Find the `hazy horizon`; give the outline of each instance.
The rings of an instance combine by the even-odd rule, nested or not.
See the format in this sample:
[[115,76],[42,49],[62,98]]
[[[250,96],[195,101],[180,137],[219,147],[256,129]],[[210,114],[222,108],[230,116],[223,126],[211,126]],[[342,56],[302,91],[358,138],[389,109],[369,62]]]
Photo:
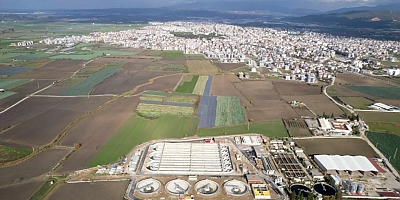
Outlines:
[[[88,0],[84,1],[78,0],[71,0],[67,1],[63,0],[37,0],[33,1],[23,0],[0,0],[0,9],[27,10],[36,10],[69,9],[93,9],[116,8],[157,8],[178,5],[186,3],[197,2],[193,0],[149,0],[145,1],[133,0],[118,0],[114,1],[96,0]],[[341,8],[363,6],[373,6],[400,2],[397,0],[264,0],[269,2],[273,5],[281,6],[294,9],[298,8],[325,11]],[[242,2],[246,0],[225,0],[223,1]],[[215,2],[218,0],[202,0],[202,2]]]

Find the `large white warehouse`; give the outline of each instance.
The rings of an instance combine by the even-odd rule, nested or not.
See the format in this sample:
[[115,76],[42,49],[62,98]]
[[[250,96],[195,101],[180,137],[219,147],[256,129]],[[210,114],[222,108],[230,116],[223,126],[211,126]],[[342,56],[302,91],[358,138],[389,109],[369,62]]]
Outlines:
[[364,156],[351,156],[329,155],[315,155],[314,160],[319,167],[326,173],[324,174],[331,174],[342,173],[346,172],[351,174],[355,172],[358,172],[362,174],[374,172],[372,173],[378,173],[378,169],[373,165],[369,159]]

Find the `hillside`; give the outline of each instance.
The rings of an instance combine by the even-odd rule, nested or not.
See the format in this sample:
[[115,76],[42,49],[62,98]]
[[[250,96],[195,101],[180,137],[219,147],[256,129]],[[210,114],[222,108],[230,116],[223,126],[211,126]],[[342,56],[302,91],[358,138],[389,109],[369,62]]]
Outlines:
[[291,18],[290,20],[298,22],[316,23],[320,23],[325,25],[329,25],[329,24],[349,27],[356,28],[400,28],[400,12],[387,10],[381,10],[377,11],[373,10],[368,11],[352,11],[341,13],[335,13],[315,15],[310,15],[302,17],[295,18]]

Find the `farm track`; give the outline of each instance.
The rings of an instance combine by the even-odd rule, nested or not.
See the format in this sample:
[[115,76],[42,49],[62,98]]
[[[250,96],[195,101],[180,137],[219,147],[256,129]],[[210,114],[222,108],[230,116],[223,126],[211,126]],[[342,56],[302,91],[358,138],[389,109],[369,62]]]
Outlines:
[[[87,112],[83,115],[76,119],[72,122],[58,134],[58,136],[54,139],[52,143],[42,146],[38,148],[31,154],[27,156],[20,159],[0,164],[1,169],[2,168],[7,167],[14,166],[27,161],[35,157],[41,153],[53,147],[58,147],[60,142],[75,125],[85,118],[97,112],[111,104],[118,99],[131,96],[141,87],[152,84],[156,80],[162,78],[176,75],[176,73],[172,74],[167,74],[149,79],[149,81],[143,84],[139,85],[138,85],[133,89],[129,91],[115,96],[112,99],[93,110]],[[24,99],[24,100],[52,86],[53,85],[50,85],[30,95]],[[1,112],[0,113],[0,114],[3,113],[9,109],[7,109]],[[16,106],[17,104],[14,104],[12,107]],[[138,93],[134,96],[139,95]],[[22,100],[20,102],[16,102],[19,104]],[[82,96],[85,97],[87,96]]]

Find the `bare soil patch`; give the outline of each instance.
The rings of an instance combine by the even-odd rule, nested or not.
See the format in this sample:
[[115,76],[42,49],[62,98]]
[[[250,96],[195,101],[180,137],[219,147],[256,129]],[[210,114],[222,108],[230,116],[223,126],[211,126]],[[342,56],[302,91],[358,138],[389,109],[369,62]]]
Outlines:
[[57,169],[56,173],[61,174],[68,173],[82,169],[87,168],[90,160],[105,143],[117,132],[119,128],[133,113],[139,102],[139,97],[128,97],[117,100],[105,108],[84,119],[71,129],[67,134],[65,138],[61,141],[61,145],[72,146],[76,143],[82,144],[81,148],[70,157],[62,166]]
[[149,79],[153,78],[167,74],[170,74],[167,72],[163,72],[145,71],[133,72],[130,70],[126,70],[124,69],[118,73],[108,78],[101,83],[97,86],[94,89],[91,94],[120,94],[129,91],[133,89],[138,85],[140,85],[149,81]]
[[74,60],[56,60],[52,62],[47,64],[42,67],[29,71],[27,71],[11,76],[13,78],[38,79],[47,79],[54,80],[61,79],[69,77],[76,71],[83,67],[84,62],[86,61]]
[[364,140],[355,138],[340,138],[328,139],[322,138],[324,139],[301,139],[294,141],[299,145],[305,148],[306,153],[309,155],[317,155],[321,154],[338,155],[360,155],[372,158],[378,156],[377,154]]
[[231,81],[240,81],[237,79],[235,80],[235,77],[231,77],[236,75],[216,75],[212,77],[214,78],[213,79],[211,87],[211,95],[222,96],[235,96],[239,98],[240,98],[241,102],[242,105],[247,106],[251,106],[250,102],[249,101],[240,91],[235,88],[234,84],[235,83]]
[[281,95],[313,95],[320,94],[321,92],[321,86],[315,85],[310,85],[303,83],[295,82],[291,82],[287,81],[285,82],[279,81],[275,81],[273,82],[275,90]]
[[125,68],[123,69],[130,70],[141,70],[145,68],[147,66],[156,61],[155,59],[141,59],[137,58],[135,59],[130,59],[129,63],[123,67]]
[[275,91],[272,89],[272,85],[270,81],[250,81],[246,82],[234,83],[234,85],[249,101],[254,102],[252,101],[269,100],[280,100],[279,94]]
[[0,168],[0,177],[2,177],[0,180],[0,186],[8,185],[13,183],[17,183],[29,180],[30,179],[44,174],[48,172],[66,155],[71,151],[68,149],[63,149],[53,148],[49,149],[26,162],[12,167]]
[[[15,94],[9,97],[0,100],[0,110],[2,110],[14,104],[24,98],[29,94],[31,94],[49,85],[54,81],[50,80],[35,80],[30,82],[29,82],[20,86],[13,88],[9,91],[17,92],[17,94]],[[39,83],[39,87],[38,89],[38,85]]]
[[303,102],[313,111],[318,115],[322,115],[323,113],[331,115],[333,112],[334,116],[339,116],[343,114],[343,111],[335,104],[328,98],[324,95],[299,95],[297,96],[281,96],[285,101],[289,102],[294,100],[296,101]]
[[110,200],[119,200],[123,199],[126,190],[128,185],[128,181],[120,181],[116,182],[107,182],[85,183],[63,184],[58,185],[46,196],[45,200],[51,199],[68,200],[82,199],[91,200],[105,199]]
[[59,86],[53,85],[53,86],[37,94],[40,95],[60,95],[61,93],[71,87],[69,86]]
[[100,96],[90,97],[89,95],[89,98],[85,97],[83,97],[69,98],[68,100],[61,103],[55,106],[55,108],[67,110],[69,110],[81,112],[85,112],[90,111],[96,108],[105,103],[113,98],[114,97],[108,96]]
[[60,103],[65,101],[69,99],[67,98],[55,98],[35,97],[31,97],[9,110],[5,113],[0,115],[0,129],[3,128],[17,124],[27,120],[43,112]]
[[366,76],[357,75],[344,73],[338,73],[336,80],[335,78],[335,83],[338,84],[342,84],[342,85],[346,84],[362,86],[378,86],[391,87],[391,85],[389,85],[383,82],[377,81],[373,78]]
[[206,75],[215,74],[219,71],[217,67],[208,60],[187,60],[186,63],[187,64],[189,73],[199,74]]
[[230,71],[246,66],[245,63],[215,63],[215,65],[223,71]]
[[64,110],[52,108],[30,119],[7,131],[1,134],[0,135],[0,140],[21,145],[34,147],[38,147],[47,144],[51,143],[62,130],[70,123],[75,119],[84,113],[76,111],[68,110]]
[[298,117],[298,114],[293,110],[291,106],[284,101],[278,100],[261,100],[253,102],[254,107],[250,107],[249,109],[246,109],[248,119],[250,119],[256,121],[263,121],[278,120],[284,118],[291,118]]
[[33,194],[46,182],[44,181],[34,181],[32,182],[27,182],[15,185],[0,188],[0,196],[4,199],[22,199],[20,200],[26,199],[30,199]]
[[178,83],[182,76],[182,74],[178,74],[176,75],[160,78],[155,80],[152,84],[141,87],[134,93],[137,94],[147,90],[151,90],[169,92],[173,91],[173,90]]

